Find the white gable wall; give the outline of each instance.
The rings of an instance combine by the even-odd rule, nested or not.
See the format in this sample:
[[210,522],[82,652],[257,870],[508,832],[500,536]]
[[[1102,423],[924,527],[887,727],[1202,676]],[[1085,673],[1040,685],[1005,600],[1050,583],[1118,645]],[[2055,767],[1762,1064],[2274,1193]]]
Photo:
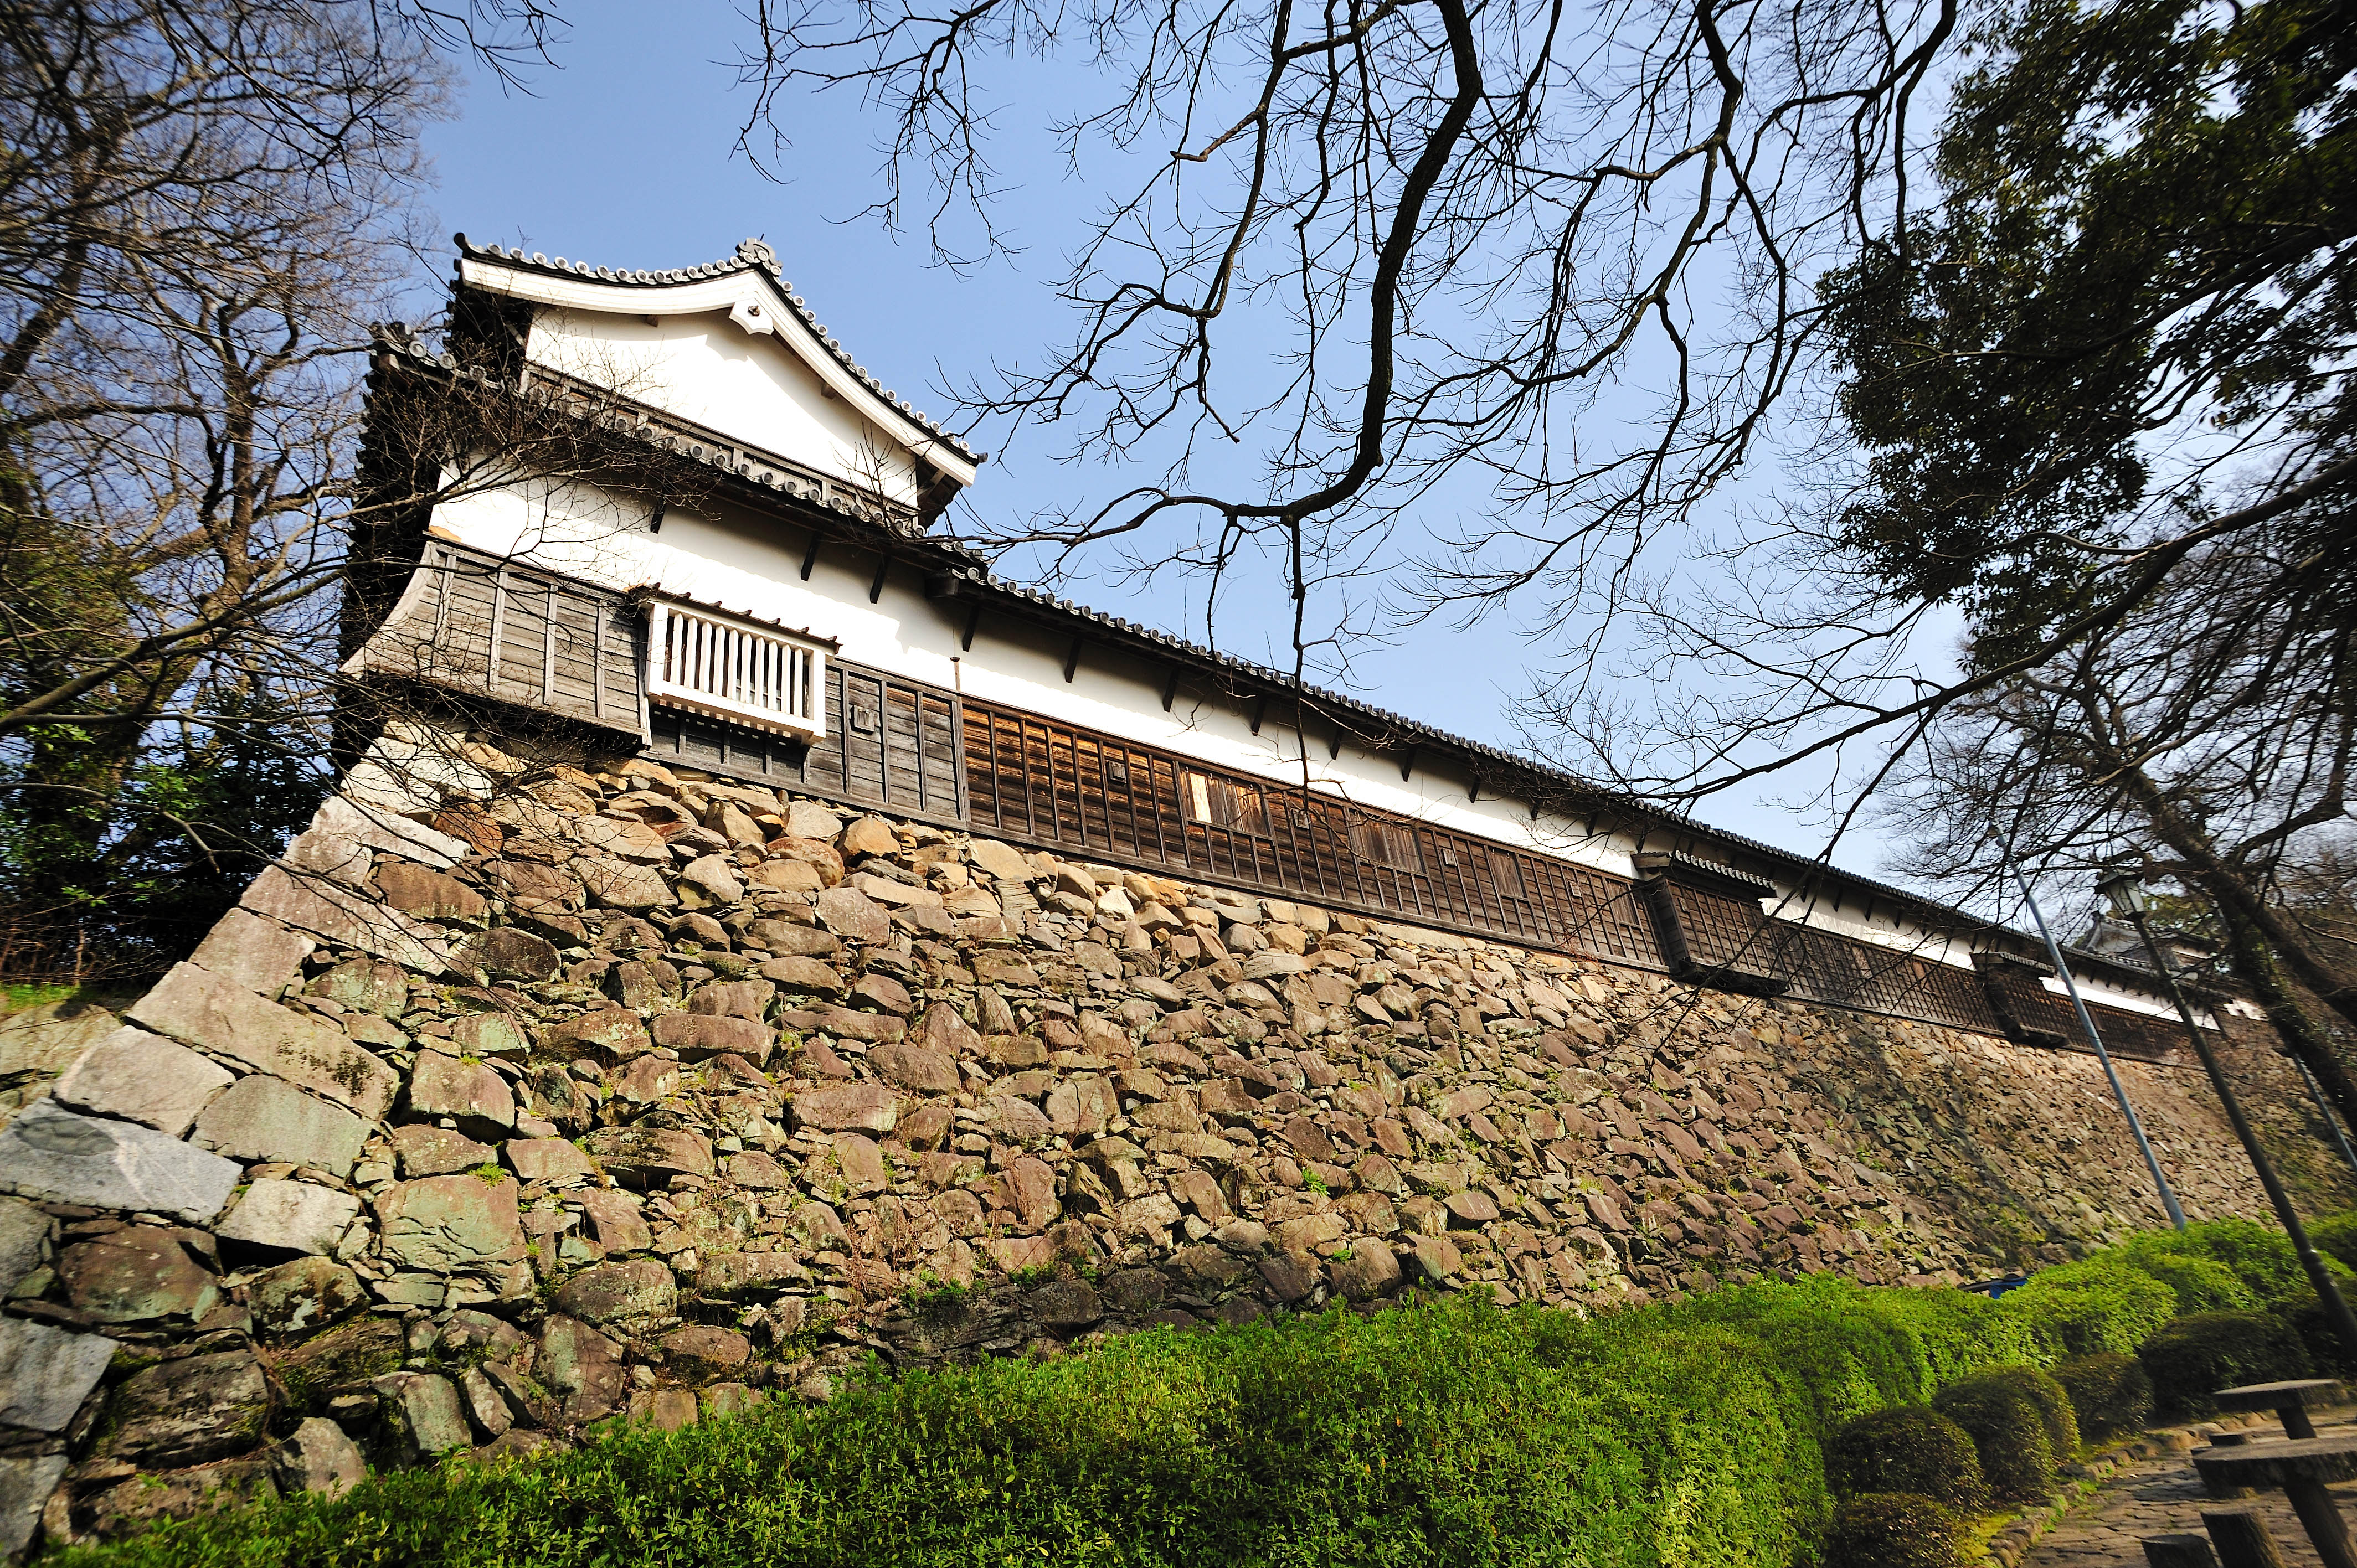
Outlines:
[[552,306],[535,311],[525,353],[532,361],[604,387],[913,508],[918,486],[908,450],[858,413],[774,334],[748,334],[724,308],[682,317],[628,316]]

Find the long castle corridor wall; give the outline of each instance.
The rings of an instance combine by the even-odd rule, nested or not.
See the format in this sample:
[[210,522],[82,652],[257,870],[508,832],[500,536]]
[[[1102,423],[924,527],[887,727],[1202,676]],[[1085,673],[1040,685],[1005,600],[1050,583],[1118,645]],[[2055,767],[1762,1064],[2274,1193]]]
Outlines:
[[[0,1131],[0,1546],[122,1531],[145,1519],[462,1448],[528,1453],[619,1415],[677,1426],[770,1397],[824,1399],[847,1365],[872,1353],[900,1368],[996,1353],[1060,1354],[1099,1334],[1385,1304],[1465,1288],[1585,1309],[1755,1276],[1831,1270],[1868,1281],[1944,1286],[2072,1254],[2164,1220],[2094,1058],[1915,1023],[1692,989],[1657,975],[1086,864],[640,762],[556,755],[421,727],[382,742],[239,908]],[[2199,1072],[2129,1060],[2119,1069],[2190,1215],[2265,1214],[2265,1203]],[[2235,1037],[2233,1068],[2308,1206],[2351,1202],[2292,1072],[2261,1039]]]

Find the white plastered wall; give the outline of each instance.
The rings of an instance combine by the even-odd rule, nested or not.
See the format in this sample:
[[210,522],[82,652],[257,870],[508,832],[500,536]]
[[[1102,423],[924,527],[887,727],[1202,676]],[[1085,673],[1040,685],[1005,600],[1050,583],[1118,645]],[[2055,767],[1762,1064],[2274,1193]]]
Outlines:
[[906,505],[914,506],[918,486],[909,451],[865,419],[774,335],[748,335],[724,307],[680,317],[624,316],[550,306],[535,312],[525,352],[532,361],[612,390]]

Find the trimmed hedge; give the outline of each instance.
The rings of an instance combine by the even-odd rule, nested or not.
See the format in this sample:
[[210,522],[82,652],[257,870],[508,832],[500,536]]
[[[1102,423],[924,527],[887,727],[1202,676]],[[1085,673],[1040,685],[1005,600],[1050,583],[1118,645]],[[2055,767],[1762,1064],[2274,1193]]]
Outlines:
[[1837,1496],[1896,1493],[1926,1496],[1956,1512],[1974,1515],[1987,1509],[1988,1492],[1971,1437],[1952,1421],[1926,1406],[1887,1409],[1852,1419],[1835,1432],[1824,1450],[1827,1483]]
[[2143,1427],[2150,1419],[2154,1406],[2152,1384],[2141,1363],[2134,1357],[2107,1352],[2065,1359],[2053,1369],[2053,1377],[2068,1394],[2083,1439],[2096,1442]]
[[2041,1271],[2001,1299],[2005,1307],[2021,1318],[2040,1354],[2030,1359],[2050,1363],[2068,1357],[2108,1351],[2129,1353],[2178,1313],[2174,1290],[2121,1257],[2107,1254]]
[[2212,1395],[2220,1388],[2306,1377],[2312,1371],[2311,1362],[2294,1327],[2284,1319],[2266,1312],[2203,1313],[2176,1320],[2153,1336],[2137,1352],[2149,1377],[2157,1403],[2165,1410],[2195,1415],[2207,1414],[2214,1408]]
[[1932,1498],[1902,1494],[1873,1494],[1852,1498],[1838,1509],[1825,1538],[1824,1568],[1963,1568],[1958,1521]]
[[[1807,1560],[1819,1542],[1878,1564],[1943,1563],[1920,1527],[1937,1502],[1853,1499],[1834,1539],[1825,1451],[1846,1422],[1893,1407],[1933,1405],[1968,1432],[1992,1487],[2041,1498],[2074,1441],[2071,1397],[2028,1368],[2139,1346],[2155,1382],[2210,1342],[2162,1324],[2188,1291],[2217,1293],[2225,1276],[2256,1300],[2297,1305],[2281,1237],[2236,1223],[2153,1238],[2053,1271],[1996,1302],[1959,1290],[1864,1287],[1828,1276],[1749,1284],[1597,1316],[1462,1299],[1366,1316],[1339,1312],[1203,1332],[1134,1334],[1059,1361],[999,1360],[924,1373],[854,1376],[828,1406],[778,1405],[670,1434],[623,1427],[569,1453],[490,1468],[461,1463],[378,1476],[332,1501],[313,1497],[170,1526],[113,1548],[66,1552],[61,1562],[183,1568],[350,1568],[395,1563],[426,1568],[698,1568],[746,1563],[913,1568],[1018,1561],[1042,1566],[1357,1563],[1384,1566],[1584,1561],[1597,1568],[1710,1568]],[[2239,1342],[2299,1350],[2280,1317],[2238,1314]]]
[[[1957,1424],[1971,1437],[1991,1493],[2001,1501],[2039,1502],[2052,1495],[2058,1485],[2060,1465],[2076,1455],[2075,1424],[2071,1428],[2068,1446],[2057,1442],[2058,1427],[2044,1392],[2027,1384],[2012,1369],[1966,1379],[1940,1391],[1933,1408]],[[2068,1402],[2057,1384],[2051,1393],[2068,1417]]]

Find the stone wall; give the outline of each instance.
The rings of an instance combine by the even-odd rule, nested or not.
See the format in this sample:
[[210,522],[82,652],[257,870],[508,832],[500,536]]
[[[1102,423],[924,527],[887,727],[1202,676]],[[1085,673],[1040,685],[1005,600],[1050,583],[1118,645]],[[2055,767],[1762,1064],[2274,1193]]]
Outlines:
[[[533,756],[414,736],[380,747],[225,922],[0,1130],[0,1543],[124,1531],[145,1519],[464,1448],[525,1454],[620,1415],[675,1426],[769,1397],[823,1399],[849,1362],[874,1354],[899,1367],[996,1353],[1059,1354],[1099,1333],[1221,1323],[1472,1287],[1582,1308],[1768,1273],[1835,1269],[1867,1281],[1950,1284],[2098,1245],[2161,1218],[2094,1060],[1913,1024],[1684,989],[1654,976],[1082,864],[648,766]],[[2198,1073],[2124,1063],[2122,1072],[2195,1217],[2265,1209]],[[2235,1065],[2307,1202],[2351,1200],[2277,1058],[2244,1039]]]

